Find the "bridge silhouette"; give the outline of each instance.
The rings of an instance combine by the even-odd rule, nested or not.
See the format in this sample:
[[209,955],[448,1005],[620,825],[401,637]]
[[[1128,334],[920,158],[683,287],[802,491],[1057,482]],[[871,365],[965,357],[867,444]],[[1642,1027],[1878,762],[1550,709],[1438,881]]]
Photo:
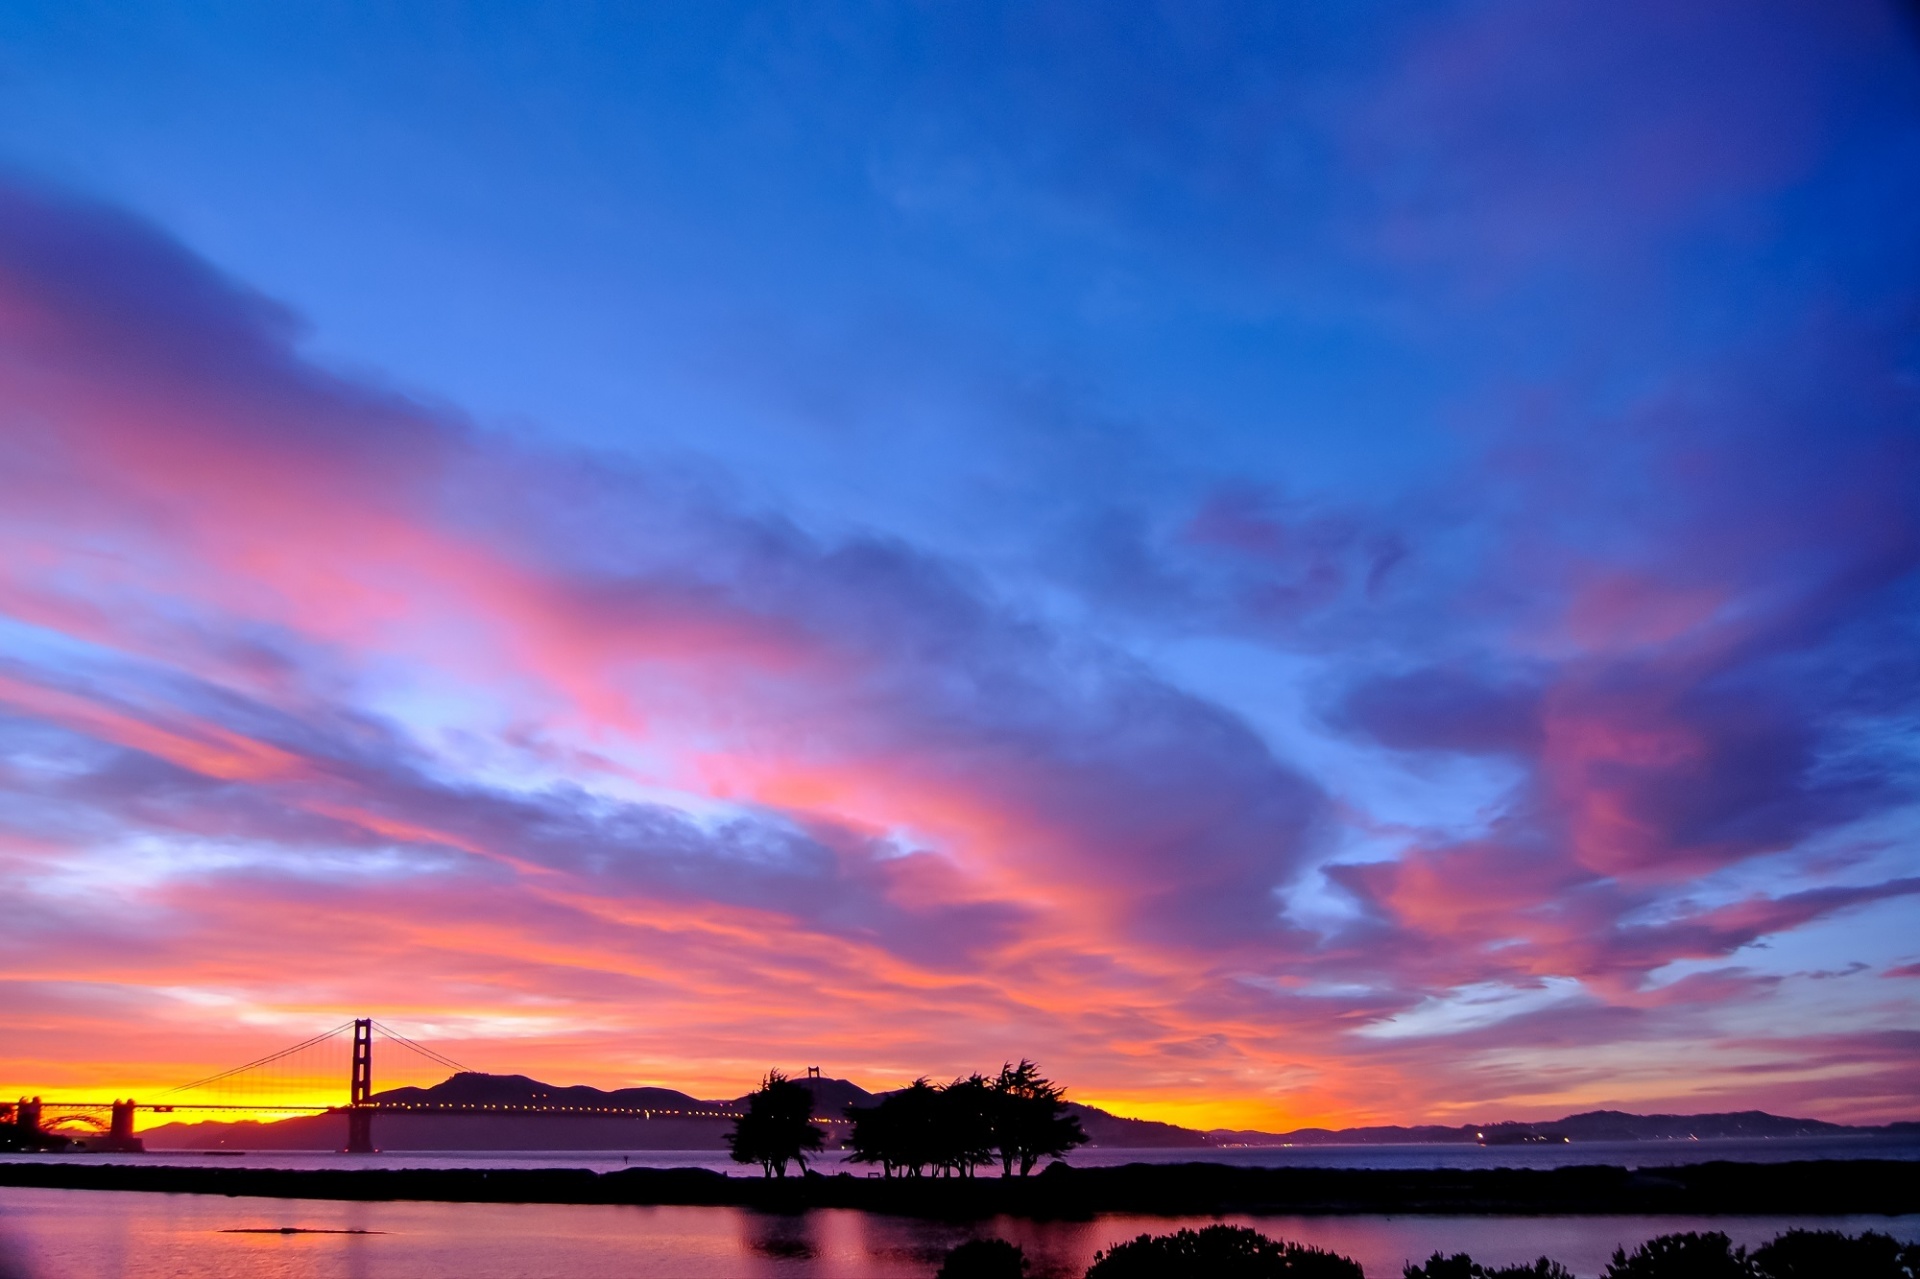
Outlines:
[[[86,1127],[105,1130],[94,1148],[105,1150],[141,1150],[135,1131],[137,1113],[271,1114],[281,1116],[344,1114],[347,1120],[347,1153],[374,1154],[373,1123],[378,1114],[598,1116],[640,1118],[736,1118],[735,1110],[608,1105],[589,1106],[539,1102],[462,1102],[419,1097],[379,1097],[374,1092],[374,1047],[376,1040],[406,1051],[413,1060],[456,1075],[478,1072],[372,1018],[358,1018],[276,1052],[173,1088],[150,1103],[117,1098],[110,1101],[21,1099],[15,1107],[0,1103],[0,1121],[11,1120],[21,1132],[44,1135],[48,1124],[78,1119]],[[316,1054],[336,1053],[350,1034],[345,1101],[334,1103],[289,1102],[274,1097],[305,1076]],[[110,1116],[103,1126],[96,1117]]]

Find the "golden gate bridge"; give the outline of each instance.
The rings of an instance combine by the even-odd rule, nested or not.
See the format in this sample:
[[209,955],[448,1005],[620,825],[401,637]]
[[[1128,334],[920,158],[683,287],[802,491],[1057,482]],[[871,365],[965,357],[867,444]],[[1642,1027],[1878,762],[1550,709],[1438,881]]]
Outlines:
[[[413,1061],[456,1074],[474,1074],[468,1067],[372,1018],[358,1018],[266,1056],[173,1088],[154,1100],[69,1101],[23,1098],[15,1105],[0,1104],[0,1122],[9,1121],[26,1134],[42,1134],[72,1121],[104,1138],[91,1145],[100,1150],[141,1150],[135,1134],[136,1113],[268,1114],[285,1117],[313,1114],[344,1114],[347,1119],[347,1153],[374,1154],[373,1121],[380,1114],[607,1116],[651,1119],[673,1117],[735,1119],[735,1110],[526,1102],[464,1102],[412,1096],[377,1096],[374,1091],[374,1047],[376,1039],[411,1053]],[[337,1059],[338,1050],[350,1033],[345,1101],[332,1103],[290,1102],[283,1099],[293,1088],[310,1094],[315,1055]],[[389,1090],[417,1094],[420,1088]]]

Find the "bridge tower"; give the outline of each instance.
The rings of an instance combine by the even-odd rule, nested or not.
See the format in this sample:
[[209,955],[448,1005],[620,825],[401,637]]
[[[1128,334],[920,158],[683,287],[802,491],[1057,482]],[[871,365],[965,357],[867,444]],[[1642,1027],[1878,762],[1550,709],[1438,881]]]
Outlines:
[[96,1140],[92,1145],[93,1149],[118,1152],[144,1152],[144,1142],[134,1131],[135,1113],[138,1105],[134,1099],[129,1098],[124,1101],[117,1099],[112,1102],[109,1131],[104,1138]]
[[353,1024],[353,1036],[348,1117],[348,1153],[370,1154],[375,1152],[371,1137],[372,1107],[371,1071],[372,1067],[372,1019],[356,1019]]

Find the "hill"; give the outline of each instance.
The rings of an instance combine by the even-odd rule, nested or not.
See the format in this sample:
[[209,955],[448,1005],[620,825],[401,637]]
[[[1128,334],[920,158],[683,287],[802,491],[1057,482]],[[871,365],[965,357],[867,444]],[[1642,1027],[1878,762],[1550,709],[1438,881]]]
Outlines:
[[[430,1088],[399,1088],[375,1094],[379,1101],[427,1106],[435,1104],[552,1105],[573,1110],[552,1115],[386,1114],[378,1119],[378,1143],[385,1150],[721,1150],[733,1116],[744,1107],[745,1098],[699,1099],[671,1088],[641,1087],[605,1090],[582,1085],[558,1086],[520,1075],[461,1073]],[[1695,1115],[1638,1115],[1612,1110],[1585,1112],[1551,1122],[1462,1125],[1375,1126],[1335,1130],[1311,1128],[1282,1133],[1220,1129],[1204,1132],[1164,1123],[1121,1117],[1092,1106],[1068,1103],[1095,1146],[1114,1148],[1192,1148],[1246,1146],[1364,1144],[1475,1144],[1483,1139],[1502,1144],[1535,1135],[1564,1137],[1574,1142],[1842,1136],[1913,1133],[1912,1123],[1870,1129],[1752,1111]],[[330,1113],[271,1122],[168,1123],[142,1133],[149,1150],[337,1150],[345,1145],[345,1117]],[[848,1106],[870,1106],[884,1096],[842,1079],[806,1077],[794,1080],[814,1094],[816,1115],[840,1119]],[[592,1113],[607,1108],[640,1109],[641,1116]]]
[[[522,1075],[460,1073],[430,1088],[398,1088],[374,1094],[381,1103],[415,1105],[549,1105],[573,1110],[549,1115],[385,1114],[377,1119],[376,1140],[383,1150],[720,1150],[739,1101],[703,1100],[673,1089],[646,1087],[604,1090],[587,1086],[557,1086]],[[167,1124],[141,1133],[149,1150],[329,1150],[346,1146],[346,1122],[342,1114],[326,1114],[266,1122]],[[641,1109],[641,1116],[592,1113],[606,1108]]]
[[1578,1113],[1553,1121],[1525,1123],[1511,1121],[1457,1126],[1381,1126],[1334,1130],[1311,1128],[1277,1134],[1244,1130],[1211,1130],[1207,1135],[1213,1144],[1250,1146],[1340,1144],[1477,1144],[1484,1138],[1499,1145],[1528,1135],[1564,1137],[1573,1142],[1898,1135],[1914,1126],[1909,1124],[1868,1127],[1840,1125],[1817,1120],[1777,1116],[1759,1111],[1681,1115],[1664,1114],[1640,1115],[1611,1110]]
[[1119,1117],[1097,1108],[1069,1102],[1068,1109],[1080,1122],[1094,1146],[1116,1148],[1171,1148],[1208,1147],[1215,1144],[1206,1133],[1161,1122]]
[[[548,1105],[573,1109],[552,1115],[386,1114],[377,1119],[377,1140],[383,1150],[722,1150],[732,1117],[747,1099],[700,1099],[676,1090],[651,1087],[604,1090],[583,1085],[559,1086],[520,1075],[461,1073],[429,1088],[396,1088],[375,1094],[383,1104]],[[343,1148],[346,1138],[344,1116],[329,1114],[273,1121],[169,1123],[142,1133],[149,1150],[323,1150]],[[1168,1124],[1120,1117],[1091,1106],[1069,1103],[1095,1145],[1113,1147],[1205,1147],[1211,1144],[1206,1134]],[[804,1077],[793,1080],[814,1094],[816,1115],[841,1119],[849,1106],[871,1106],[883,1097],[844,1079]],[[641,1109],[654,1113],[639,1116],[595,1114],[604,1108]]]
[[607,1091],[583,1085],[555,1086],[521,1075],[495,1075],[472,1072],[457,1074],[430,1088],[404,1087],[375,1094],[381,1102],[415,1104],[538,1104],[586,1108],[609,1107],[669,1110],[707,1110],[733,1106],[732,1102],[704,1101],[673,1089],[654,1087],[635,1087]]

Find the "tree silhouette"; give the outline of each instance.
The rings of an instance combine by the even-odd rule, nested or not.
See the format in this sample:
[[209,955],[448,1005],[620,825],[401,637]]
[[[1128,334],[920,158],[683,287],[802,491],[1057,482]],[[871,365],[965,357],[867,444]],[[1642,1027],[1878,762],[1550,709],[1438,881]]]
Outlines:
[[855,1122],[848,1144],[854,1149],[849,1162],[880,1163],[886,1176],[974,1176],[978,1167],[993,1160],[999,1096],[986,1078],[976,1074],[936,1088],[923,1077],[868,1108],[849,1107],[847,1113]]
[[[1616,1250],[1604,1279],[1841,1279],[1911,1279],[1920,1273],[1920,1244],[1904,1244],[1890,1236],[1868,1230],[1856,1238],[1837,1231],[1795,1230],[1786,1231],[1749,1254],[1720,1232],[1661,1235],[1642,1244],[1630,1255],[1623,1249]],[[1406,1264],[1403,1279],[1573,1279],[1565,1267],[1542,1256],[1530,1265],[1483,1266],[1464,1253],[1448,1256],[1436,1252],[1423,1264]]]
[[1005,1176],[1029,1174],[1040,1158],[1064,1153],[1088,1140],[1077,1120],[1067,1113],[1062,1090],[1039,1074],[1036,1064],[1024,1059],[1017,1066],[1005,1065],[995,1080],[976,1073],[936,1088],[923,1078],[865,1108],[849,1107],[846,1114],[854,1121],[850,1161],[881,1165],[887,1177],[935,1175],[969,1178],[998,1155]]
[[1364,1279],[1362,1268],[1350,1258],[1297,1243],[1273,1240],[1249,1228],[1214,1225],[1199,1230],[1183,1229],[1169,1235],[1153,1236],[1143,1234],[1097,1254],[1084,1279]]
[[854,1150],[849,1162],[881,1164],[885,1176],[922,1176],[929,1167],[939,1167],[939,1092],[923,1076],[905,1088],[883,1097],[876,1106],[864,1108],[848,1107],[848,1114],[855,1124],[848,1142]]
[[1743,1248],[1733,1247],[1729,1236],[1720,1232],[1689,1233],[1661,1235],[1640,1245],[1632,1255],[1616,1248],[1603,1279],[1749,1279],[1755,1272]]
[[1836,1231],[1795,1230],[1788,1230],[1754,1251],[1751,1259],[1757,1272],[1769,1279],[1815,1279],[1843,1275],[1851,1279],[1909,1279],[1920,1272],[1920,1244],[1905,1244],[1884,1233],[1868,1231],[1855,1238]]
[[811,1092],[777,1070],[769,1070],[760,1089],[748,1097],[748,1111],[735,1120],[734,1130],[726,1137],[734,1162],[761,1164],[766,1176],[784,1178],[788,1163],[793,1162],[804,1172],[809,1155],[819,1151],[824,1142],[820,1128],[811,1122],[813,1099]]
[[1027,1176],[1040,1159],[1062,1155],[1089,1140],[1077,1119],[1065,1111],[1064,1090],[1042,1076],[1036,1064],[1023,1057],[1017,1066],[1004,1064],[992,1087],[995,1097],[992,1143],[998,1150],[1005,1176],[1011,1176],[1017,1163],[1021,1176]]
[[936,1146],[938,1161],[945,1172],[962,1177],[973,1177],[979,1165],[992,1162],[1002,1098],[982,1075],[976,1074],[958,1079],[939,1090],[937,1107]]

